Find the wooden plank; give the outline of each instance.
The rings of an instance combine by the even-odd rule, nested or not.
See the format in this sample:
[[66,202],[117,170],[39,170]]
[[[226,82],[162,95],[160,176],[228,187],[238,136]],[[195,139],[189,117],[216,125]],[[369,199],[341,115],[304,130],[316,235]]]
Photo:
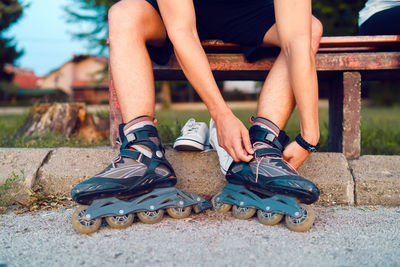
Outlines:
[[[388,48],[400,48],[400,35],[379,35],[377,36],[346,36],[324,37],[321,38],[320,47],[319,52],[327,51],[357,51],[371,51]],[[241,46],[233,43],[225,43],[220,40],[208,40],[201,43],[206,52],[215,52],[224,53],[241,52]],[[271,49],[271,47],[265,47],[266,50]]]
[[[395,70],[400,69],[400,52],[386,52],[366,53],[358,52],[356,53],[324,54],[317,54],[316,59],[316,66],[318,71],[351,71],[374,70]],[[239,71],[263,71],[270,70],[275,60],[275,57],[268,57],[252,63],[247,62],[242,54],[207,54],[211,69],[214,71],[227,72],[225,73],[231,72],[233,78]],[[175,57],[171,57],[170,62],[166,65],[163,66],[155,65],[153,67],[156,73],[159,72],[166,71],[170,74],[175,71],[181,72],[181,69]]]
[[361,114],[361,76],[359,72],[343,72],[343,126],[342,151],[344,155],[347,159],[354,159],[359,157],[360,155],[361,129],[360,131],[361,122],[360,124]]

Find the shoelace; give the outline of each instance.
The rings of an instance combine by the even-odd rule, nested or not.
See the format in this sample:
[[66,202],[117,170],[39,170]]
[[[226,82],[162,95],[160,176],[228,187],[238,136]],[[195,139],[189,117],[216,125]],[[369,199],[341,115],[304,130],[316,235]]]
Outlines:
[[112,167],[115,168],[116,168],[116,165],[114,165],[121,161],[122,157],[119,155],[117,156],[114,158],[113,158],[111,162],[112,162]]
[[187,124],[185,124],[185,125],[182,129],[182,134],[185,135],[189,133],[196,133],[200,128],[200,124],[194,122],[196,121],[192,120],[189,120]]

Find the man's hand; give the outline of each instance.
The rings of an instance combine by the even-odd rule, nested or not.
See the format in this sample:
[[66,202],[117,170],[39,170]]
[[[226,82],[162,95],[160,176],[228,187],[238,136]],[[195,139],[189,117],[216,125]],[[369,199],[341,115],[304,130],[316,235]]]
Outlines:
[[239,119],[231,113],[215,119],[218,141],[219,145],[227,151],[231,156],[235,162],[241,161],[248,162],[253,158],[252,154],[254,153],[250,140],[248,130]]
[[296,142],[292,142],[287,146],[283,152],[283,158],[287,161],[297,170],[301,165],[309,156],[311,153],[303,148]]

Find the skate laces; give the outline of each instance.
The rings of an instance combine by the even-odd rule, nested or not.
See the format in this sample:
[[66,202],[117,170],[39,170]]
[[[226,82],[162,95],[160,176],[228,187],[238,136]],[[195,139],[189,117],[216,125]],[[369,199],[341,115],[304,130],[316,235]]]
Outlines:
[[112,167],[115,168],[116,168],[116,164],[121,161],[122,157],[119,155],[117,156],[114,158],[113,158],[111,162],[112,162]]

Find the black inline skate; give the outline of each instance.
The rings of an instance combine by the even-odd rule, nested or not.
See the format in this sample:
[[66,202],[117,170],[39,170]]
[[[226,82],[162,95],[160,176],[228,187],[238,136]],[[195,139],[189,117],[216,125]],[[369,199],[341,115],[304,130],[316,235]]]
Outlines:
[[190,193],[186,193],[173,186],[178,182],[172,167],[165,157],[164,150],[153,121],[147,117],[140,117],[127,124],[120,124],[119,132],[120,153],[105,170],[74,187],[71,192],[72,199],[78,203],[91,206],[79,206],[72,216],[72,224],[77,231],[84,234],[94,233],[100,227],[103,217],[112,228],[125,228],[131,225],[135,214],[143,223],[156,223],[162,220],[165,208],[170,216],[177,219],[184,218],[190,215],[192,208],[197,213],[211,207],[211,203],[197,195]]
[[[257,216],[260,222],[267,225],[274,225],[280,222],[285,214],[286,216],[285,220],[289,229],[296,231],[307,231],[313,224],[315,217],[313,210],[307,205],[315,202],[319,196],[319,191],[314,183],[299,176],[295,169],[291,167],[289,163],[282,158],[282,150],[289,140],[286,134],[277,127],[273,123],[266,119],[259,117],[255,119],[253,124],[249,131],[250,139],[255,151],[254,159],[248,163],[242,162],[233,162],[227,171],[226,178],[229,183],[224,187],[223,191],[212,199],[213,205],[217,211],[226,212],[232,208],[232,213],[234,217],[241,219],[250,219],[257,211]],[[305,204],[298,204],[297,201],[301,203]]]

